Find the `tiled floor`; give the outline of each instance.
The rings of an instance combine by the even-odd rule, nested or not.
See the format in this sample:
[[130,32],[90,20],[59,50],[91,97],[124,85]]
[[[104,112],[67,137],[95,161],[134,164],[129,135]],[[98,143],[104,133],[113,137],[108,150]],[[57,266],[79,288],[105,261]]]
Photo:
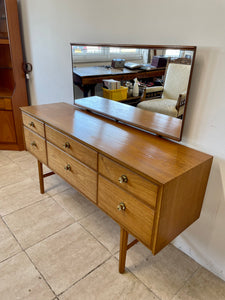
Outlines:
[[119,227],[113,221],[66,183],[55,175],[45,179],[46,192],[43,196],[39,192],[36,161],[28,152],[20,152],[0,151],[0,295],[0,299],[5,300],[23,299],[46,300],[50,299],[69,300],[79,299],[83,300],[134,299],[160,299],[187,300],[191,299],[214,300],[225,300],[225,282],[203,268],[171,244],[154,257],[148,249],[139,243],[128,251],[125,274],[121,275],[118,271]]

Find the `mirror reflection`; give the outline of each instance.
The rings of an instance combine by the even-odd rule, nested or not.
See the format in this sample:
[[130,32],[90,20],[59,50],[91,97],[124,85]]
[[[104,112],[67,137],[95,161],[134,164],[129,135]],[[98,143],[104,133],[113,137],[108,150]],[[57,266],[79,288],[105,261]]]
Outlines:
[[196,47],[192,46],[171,46],[123,45],[109,45],[71,44],[74,91],[74,100],[81,98],[95,95],[114,100],[146,110],[176,118],[183,120],[187,103],[190,85],[190,81],[195,55]]

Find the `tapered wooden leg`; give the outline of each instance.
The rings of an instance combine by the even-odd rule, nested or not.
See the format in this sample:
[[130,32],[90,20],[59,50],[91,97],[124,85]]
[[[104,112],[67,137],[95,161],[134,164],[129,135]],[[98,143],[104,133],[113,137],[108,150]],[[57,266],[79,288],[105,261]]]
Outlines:
[[38,165],[39,179],[40,189],[40,193],[43,194],[44,192],[44,183],[43,168],[42,164],[38,159]]
[[120,248],[119,265],[119,273],[123,274],[125,269],[126,255],[127,250],[128,236],[128,232],[121,227],[120,236]]

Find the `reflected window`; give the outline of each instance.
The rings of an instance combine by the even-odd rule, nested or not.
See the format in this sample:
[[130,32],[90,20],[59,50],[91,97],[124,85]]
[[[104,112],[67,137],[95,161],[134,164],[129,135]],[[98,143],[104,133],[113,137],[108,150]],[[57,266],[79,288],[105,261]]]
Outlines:
[[140,49],[134,48],[130,48],[112,47],[90,46],[81,46],[77,45],[79,46],[72,46],[73,63],[74,62],[80,62],[78,63],[86,62],[94,62],[109,61],[113,59],[114,58],[123,58],[127,60],[139,60],[143,58],[144,52],[149,51],[147,50]]
[[180,57],[181,51],[176,49],[167,49],[165,55],[168,56],[176,57]]

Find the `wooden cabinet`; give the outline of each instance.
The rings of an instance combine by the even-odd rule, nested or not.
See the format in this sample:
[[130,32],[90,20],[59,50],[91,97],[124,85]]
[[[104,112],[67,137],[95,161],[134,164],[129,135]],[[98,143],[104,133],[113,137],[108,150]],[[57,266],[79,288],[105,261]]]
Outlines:
[[20,34],[17,5],[17,0],[0,0],[0,149],[11,150],[23,150],[24,148],[21,114],[20,115],[19,107],[23,106],[28,104],[27,98],[25,76],[23,69],[23,59]]
[[27,150],[37,157],[39,167],[40,189],[44,194],[43,178],[53,173],[43,174],[41,162],[47,163],[48,167],[67,181],[116,221],[121,227],[120,255],[119,272],[124,273],[126,251],[137,242],[133,241],[127,246],[127,237],[129,233],[151,250],[155,255],[196,220],[199,218],[212,162],[211,156],[173,142],[169,141],[117,122],[99,116],[64,103],[53,104],[22,108],[23,114],[24,127]]

